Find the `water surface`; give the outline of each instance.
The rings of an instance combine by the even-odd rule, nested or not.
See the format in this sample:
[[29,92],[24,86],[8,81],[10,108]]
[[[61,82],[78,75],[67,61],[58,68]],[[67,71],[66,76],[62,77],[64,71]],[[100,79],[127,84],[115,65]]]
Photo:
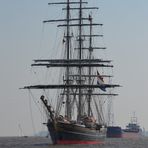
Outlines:
[[115,139],[106,139],[105,144],[99,145],[53,145],[51,144],[51,140],[49,138],[33,137],[0,137],[0,148],[148,148],[148,138],[132,139],[121,139],[123,138]]

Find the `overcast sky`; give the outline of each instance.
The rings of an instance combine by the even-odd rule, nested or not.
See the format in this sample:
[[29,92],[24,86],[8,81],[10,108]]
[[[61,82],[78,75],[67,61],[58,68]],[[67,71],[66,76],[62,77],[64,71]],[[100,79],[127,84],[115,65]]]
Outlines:
[[[30,76],[30,65],[32,64],[32,60],[40,56],[42,52],[40,49],[43,31],[42,21],[55,13],[56,19],[59,14],[55,8],[53,13],[47,4],[49,0],[7,0],[0,0],[0,78],[0,136],[16,136],[21,135],[21,129],[24,135],[31,135],[39,131],[47,129],[41,125],[43,120],[40,112],[32,100],[31,104],[28,96],[28,92],[19,90],[19,88],[30,83],[32,76]],[[99,7],[100,23],[104,24],[103,28],[105,44],[108,48],[107,53],[112,60],[113,58],[115,81],[124,86],[118,90],[120,95],[114,99],[115,124],[123,127],[127,124],[133,112],[136,112],[140,125],[148,130],[148,95],[147,91],[148,87],[148,32],[148,0],[92,0],[92,3]],[[45,56],[49,51],[43,49]],[[52,36],[49,33],[48,40]],[[31,121],[31,114],[33,115],[33,119]],[[48,47],[43,45],[42,45],[42,47]]]

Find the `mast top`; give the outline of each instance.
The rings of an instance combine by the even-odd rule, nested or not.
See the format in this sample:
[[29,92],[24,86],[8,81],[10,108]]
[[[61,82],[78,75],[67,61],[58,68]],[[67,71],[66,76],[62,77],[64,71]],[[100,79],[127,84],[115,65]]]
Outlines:
[[86,2],[77,2],[79,1],[75,2],[74,1],[72,2],[52,2],[47,4],[50,5],[63,5],[67,4],[65,5],[70,4],[81,4],[79,3],[84,4],[88,4],[88,2],[84,1]]

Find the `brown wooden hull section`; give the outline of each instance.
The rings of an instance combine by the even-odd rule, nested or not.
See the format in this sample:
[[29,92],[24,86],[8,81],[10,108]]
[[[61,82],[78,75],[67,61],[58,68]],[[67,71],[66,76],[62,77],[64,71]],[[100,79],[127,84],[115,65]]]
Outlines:
[[51,127],[51,123],[50,122],[47,126],[51,136],[51,138],[54,144],[96,144],[103,143],[105,138],[105,133],[98,130],[87,128],[86,127],[75,124],[71,124],[62,122],[58,122],[57,124],[56,122],[54,129]]

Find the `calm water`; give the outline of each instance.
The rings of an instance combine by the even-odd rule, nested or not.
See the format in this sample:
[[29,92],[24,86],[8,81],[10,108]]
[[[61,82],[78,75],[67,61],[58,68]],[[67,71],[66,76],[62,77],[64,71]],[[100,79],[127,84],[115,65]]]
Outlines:
[[50,139],[47,138],[31,137],[26,138],[22,137],[1,137],[0,140],[0,148],[70,148],[90,148],[148,148],[148,138],[135,139],[131,140],[127,139],[106,139],[106,140],[105,144],[101,145],[59,145],[57,146],[51,145],[51,143]]

